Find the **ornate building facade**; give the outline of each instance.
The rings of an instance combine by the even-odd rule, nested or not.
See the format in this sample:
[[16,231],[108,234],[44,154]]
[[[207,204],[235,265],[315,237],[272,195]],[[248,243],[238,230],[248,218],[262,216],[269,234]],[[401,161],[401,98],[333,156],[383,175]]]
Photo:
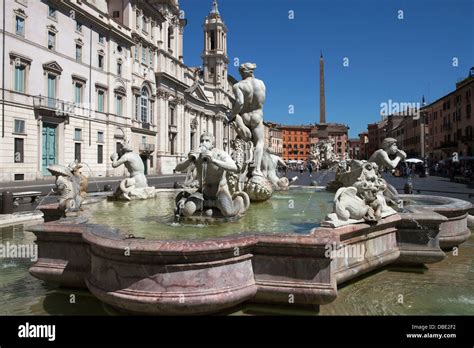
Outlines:
[[77,159],[88,164],[93,176],[120,176],[125,174],[123,168],[112,169],[109,157],[125,139],[142,157],[148,174],[169,174],[190,149],[198,145],[200,134],[205,131],[215,134],[217,146],[229,150],[229,144],[235,133],[225,123],[225,113],[232,103],[232,84],[236,82],[227,72],[227,29],[219,12],[216,0],[204,22],[203,68],[187,67],[183,57],[183,38],[186,20],[177,0],[92,0],[58,1],[10,0],[5,3],[5,13],[0,11],[6,22],[1,34],[5,36],[5,45],[1,59],[4,73],[2,77],[2,116],[0,146],[0,181],[27,180],[40,179],[47,175],[46,166],[55,163],[68,163]]

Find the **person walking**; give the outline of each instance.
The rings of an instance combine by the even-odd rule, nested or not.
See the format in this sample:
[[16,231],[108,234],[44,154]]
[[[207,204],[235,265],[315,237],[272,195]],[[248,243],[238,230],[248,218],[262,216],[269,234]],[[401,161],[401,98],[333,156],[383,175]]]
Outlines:
[[309,176],[312,177],[312,170],[313,172],[312,164],[310,163],[308,163],[308,166]]

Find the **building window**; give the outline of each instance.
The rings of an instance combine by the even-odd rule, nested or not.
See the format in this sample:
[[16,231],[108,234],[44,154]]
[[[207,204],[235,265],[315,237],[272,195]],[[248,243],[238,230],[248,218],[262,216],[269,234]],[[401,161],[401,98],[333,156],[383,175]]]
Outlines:
[[123,99],[121,95],[116,95],[115,98],[116,109],[116,113],[118,116],[122,116]]
[[74,135],[74,140],[77,141],[82,141],[82,129],[78,128],[75,128]]
[[55,19],[57,18],[57,10],[51,6],[48,6],[48,17]]
[[14,138],[14,163],[24,163],[24,139],[20,138]]
[[75,103],[78,104],[82,103],[82,89],[83,85],[80,83],[76,82],[74,86],[75,92]]
[[25,36],[25,19],[19,16],[16,16],[15,30],[16,34],[16,35]]
[[74,152],[74,159],[78,161],[76,162],[81,162],[81,143],[75,143]]
[[17,92],[25,93],[25,66],[16,66],[15,69],[15,80],[14,90]]
[[140,119],[140,107],[141,99],[140,95],[135,95],[135,108],[134,112],[135,114],[135,118],[138,122]]
[[102,131],[98,131],[97,136],[97,142],[102,143],[104,142],[104,132]]
[[50,31],[48,31],[48,49],[53,50],[55,49],[56,38],[56,34],[54,32]]
[[82,33],[82,23],[78,22],[76,22],[76,31]]
[[105,36],[99,33],[99,40],[98,38],[99,43],[104,44],[105,42]]
[[210,50],[215,50],[216,48],[215,42],[216,40],[215,41],[216,32],[215,30],[211,30],[210,33]]
[[97,111],[102,112],[104,112],[104,102],[105,92],[103,90],[99,90],[98,93],[98,106]]
[[153,65],[153,60],[154,56],[153,51],[150,50],[149,53],[149,63],[150,67],[152,67],[153,69],[154,63]]
[[147,123],[148,121],[148,102],[149,104],[148,97],[149,97],[148,92],[146,88],[143,88],[141,94],[141,122],[143,123]]
[[135,46],[134,49],[135,54],[134,55],[135,60],[138,61],[139,59],[139,51],[138,46]]
[[25,131],[25,120],[14,119],[14,133],[19,134],[26,134]]
[[142,64],[146,64],[147,60],[147,48],[143,46],[142,47]]
[[56,76],[52,74],[48,74],[48,98],[55,99],[56,97]]
[[147,24],[146,17],[144,16],[142,16],[142,30],[145,32],[147,32]]
[[103,145],[100,145],[100,143],[97,147],[97,162],[98,164],[102,164],[103,162]]
[[81,62],[82,60],[82,46],[77,44],[76,45],[76,61]]
[[104,69],[104,55],[99,53],[98,56],[98,66],[100,69]]

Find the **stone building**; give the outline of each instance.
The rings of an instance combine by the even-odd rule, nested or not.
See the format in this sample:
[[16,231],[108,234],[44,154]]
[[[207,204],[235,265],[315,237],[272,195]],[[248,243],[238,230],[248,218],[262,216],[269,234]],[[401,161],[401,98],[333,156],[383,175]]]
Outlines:
[[398,146],[406,152],[408,158],[424,158],[426,153],[426,147],[424,153],[422,150],[422,146],[423,136],[420,132],[424,131],[425,133],[424,138],[426,139],[429,135],[427,126],[426,128],[421,121],[420,117],[406,116],[396,125],[390,126],[387,136],[397,139]]
[[310,149],[310,135],[312,126],[306,125],[279,125],[278,128],[282,131],[283,139],[283,159],[286,161],[292,160],[301,161],[305,161],[309,159]]
[[349,157],[352,159],[361,159],[360,139],[358,138],[351,138],[348,140],[349,152]]
[[474,77],[474,68],[471,68],[468,76],[457,82],[455,90],[427,105],[423,100],[421,109],[404,110],[401,114],[391,115],[383,119],[379,122],[368,125],[368,151],[369,155],[379,148],[384,137],[392,137],[396,139],[399,146],[407,153],[408,157],[426,158],[437,161],[451,157],[455,151],[461,156],[474,156],[474,138],[473,134],[474,120],[472,113]]
[[264,122],[265,130],[265,147],[273,154],[277,155],[281,157],[283,156],[283,131],[280,129],[278,124],[270,122]]
[[455,90],[427,105],[420,110],[429,129],[428,135],[426,140],[428,156],[432,159],[437,161],[451,157],[453,152],[457,152],[461,156],[474,156],[474,139],[473,135],[474,119],[472,112],[474,80],[474,68],[471,68],[468,76],[457,83]]
[[174,167],[190,149],[198,144],[200,133],[207,131],[216,135],[217,146],[228,149],[234,133],[224,122],[225,113],[232,103],[232,85],[236,80],[227,73],[227,30],[215,0],[204,24],[203,69],[188,67],[183,59],[183,38],[186,21],[177,0],[108,0],[56,1],[11,0],[6,2],[5,13],[0,12],[5,21],[5,45],[1,59],[5,74],[2,78],[2,136],[0,140],[0,181],[40,179],[47,175],[46,166],[55,163],[68,163],[76,159],[86,162],[94,176],[119,176],[125,174],[125,168],[112,169],[109,157],[125,138],[142,157],[148,174],[171,174]]

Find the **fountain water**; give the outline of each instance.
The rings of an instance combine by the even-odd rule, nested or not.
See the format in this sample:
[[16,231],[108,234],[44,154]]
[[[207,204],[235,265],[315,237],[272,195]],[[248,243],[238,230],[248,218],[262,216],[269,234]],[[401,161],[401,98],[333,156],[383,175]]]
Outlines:
[[80,164],[85,164],[88,168],[90,176],[89,178],[93,180],[92,181],[95,183],[97,190],[98,193],[100,190],[98,183],[94,178],[93,175],[93,173],[90,167],[87,163],[83,162]]
[[35,210],[39,210],[38,207],[40,207],[44,200],[46,200],[46,198],[48,198],[51,194],[55,192],[54,190],[54,186],[52,185],[51,184],[51,188],[50,190],[39,202],[36,206]]

